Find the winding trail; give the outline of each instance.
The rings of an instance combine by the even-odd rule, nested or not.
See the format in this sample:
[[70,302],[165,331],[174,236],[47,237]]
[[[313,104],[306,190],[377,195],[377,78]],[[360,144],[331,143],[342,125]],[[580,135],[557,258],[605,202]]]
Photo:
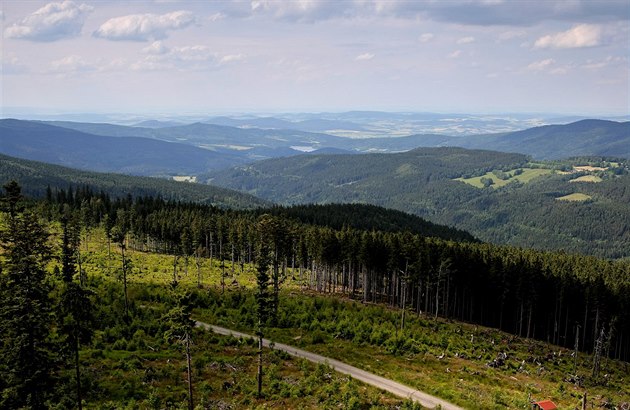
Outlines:
[[[445,410],[462,410],[464,409],[439,398],[396,382],[368,372],[342,362],[316,354],[288,345],[274,342],[274,348],[285,352],[291,355],[305,359],[315,363],[322,363],[331,366],[334,370],[351,376],[355,379],[384,390],[404,399],[410,399],[421,404],[423,407],[434,408],[438,407]],[[256,338],[255,336],[202,322],[196,321],[196,325],[222,335],[232,335],[236,337],[251,338]],[[271,342],[267,339],[263,339],[263,345],[268,348]]]

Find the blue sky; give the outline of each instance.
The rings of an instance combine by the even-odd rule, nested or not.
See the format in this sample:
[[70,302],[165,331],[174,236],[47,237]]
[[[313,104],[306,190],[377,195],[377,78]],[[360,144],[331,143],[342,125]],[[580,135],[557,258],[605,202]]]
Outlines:
[[3,0],[1,4],[2,54],[2,107],[26,107],[55,111],[155,113],[304,112],[358,110],[462,112],[475,113],[516,112],[544,112],[599,115],[629,113],[630,43],[630,1],[457,0],[437,1],[372,0],[287,1],[64,1],[60,2]]

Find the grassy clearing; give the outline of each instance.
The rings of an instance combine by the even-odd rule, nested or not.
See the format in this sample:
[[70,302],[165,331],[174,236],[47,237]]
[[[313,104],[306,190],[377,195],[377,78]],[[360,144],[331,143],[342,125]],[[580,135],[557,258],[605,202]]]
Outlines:
[[[624,382],[627,375],[627,364],[607,361],[605,385],[594,385],[587,381],[592,362],[590,355],[578,354],[577,374],[586,381],[582,387],[568,381],[573,371],[574,360],[569,350],[478,326],[432,319],[422,315],[409,317],[407,330],[403,334],[395,331],[401,314],[396,310],[372,304],[366,305],[347,299],[290,293],[286,293],[281,301],[281,321],[286,327],[269,329],[267,334],[272,339],[334,358],[438,396],[470,409],[527,408],[529,394],[536,399],[551,399],[562,408],[579,408],[579,402],[586,389],[594,408],[604,408],[607,403],[619,403],[630,399],[630,387]],[[197,312],[199,318],[248,331],[248,319],[229,307],[229,302],[218,309],[202,309]],[[488,366],[501,354],[506,354],[505,362],[496,367]],[[408,350],[397,350],[397,346],[410,341],[415,346]],[[297,314],[299,318],[292,325],[287,315]],[[358,334],[362,328],[367,332],[363,337]],[[304,312],[300,313],[303,305],[309,306]]]
[[573,183],[578,182],[590,182],[595,183],[602,182],[602,178],[598,176],[594,175],[584,175],[577,178],[570,180],[569,182]]
[[[266,337],[331,357],[430,393],[471,409],[527,408],[528,394],[537,399],[551,399],[562,408],[576,408],[585,390],[594,408],[604,408],[608,403],[630,402],[630,386],[627,382],[628,364],[606,360],[605,367],[606,379],[598,385],[588,382],[592,360],[590,355],[578,354],[577,373],[585,381],[582,388],[566,379],[573,373],[574,360],[567,349],[517,337],[492,329],[409,314],[405,332],[396,331],[400,321],[400,311],[379,305],[361,303],[342,297],[326,297],[300,291],[301,285],[296,275],[288,275],[282,286],[279,327],[266,329]],[[254,347],[252,342],[198,333],[194,357],[197,402],[213,407],[260,408],[264,407],[285,408],[393,408],[403,403],[386,394],[320,367],[289,357],[278,357],[279,353],[267,354],[266,398],[255,399],[255,364]],[[142,408],[161,408],[176,407],[185,400],[185,361],[180,351],[132,331],[123,342],[100,335],[96,346],[83,351],[97,392],[90,397],[102,408],[120,408],[119,403],[136,404]],[[252,333],[254,321],[253,289],[255,284],[253,266],[236,264],[233,274],[230,262],[226,262],[226,290],[221,294],[221,262],[204,260],[201,265],[203,293],[211,305],[195,310],[197,319]],[[152,305],[156,289],[166,289],[173,278],[173,256],[131,251],[130,256],[134,265],[130,293],[135,304]],[[108,262],[106,241],[100,229],[91,233],[87,252],[83,246],[83,266],[89,275],[116,283],[116,268],[120,262],[117,248],[112,245],[112,259]],[[179,286],[195,289],[198,273],[191,257],[187,274],[184,259],[179,259],[177,267]],[[498,367],[487,366],[502,353],[506,353],[505,363]],[[409,349],[400,346],[411,344]]]
[[525,184],[528,183],[535,178],[545,175],[551,174],[553,172],[551,169],[535,168],[522,168],[523,172],[519,175],[514,174],[515,170],[513,170],[505,173],[509,175],[509,179],[499,179],[493,172],[489,172],[482,176],[470,178],[457,178],[455,180],[464,182],[478,188],[482,188],[485,186],[481,179],[492,179],[493,181],[492,187],[499,188],[504,186],[514,181],[517,181]]
[[563,201],[578,202],[590,200],[592,199],[592,197],[586,194],[580,193],[573,193],[568,195],[556,198],[556,200]]

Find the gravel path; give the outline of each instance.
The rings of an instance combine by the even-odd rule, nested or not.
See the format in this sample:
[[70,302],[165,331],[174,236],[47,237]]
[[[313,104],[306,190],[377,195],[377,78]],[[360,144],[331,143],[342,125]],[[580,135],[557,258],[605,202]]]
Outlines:
[[[274,349],[282,350],[293,356],[299,357],[315,363],[322,363],[330,366],[337,371],[351,376],[355,379],[371,385],[389,392],[399,397],[412,400],[419,403],[424,407],[433,408],[439,407],[444,410],[463,410],[462,408],[434,396],[382,377],[349,365],[334,359],[315,354],[289,345],[274,342]],[[222,335],[232,335],[236,337],[251,338],[255,338],[255,336],[221,327],[197,321],[196,325]],[[268,348],[271,341],[267,339],[263,339],[263,345]]]

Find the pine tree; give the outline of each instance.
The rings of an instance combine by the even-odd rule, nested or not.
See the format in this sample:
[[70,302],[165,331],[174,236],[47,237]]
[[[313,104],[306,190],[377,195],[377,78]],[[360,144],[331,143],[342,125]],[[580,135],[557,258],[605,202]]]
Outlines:
[[0,224],[3,228],[0,232],[0,247],[4,257],[4,262],[0,267],[0,356],[2,360],[0,364],[0,408],[18,408],[27,407],[37,409],[46,407],[46,401],[54,387],[52,351],[50,341],[50,320],[51,303],[46,277],[45,265],[51,256],[51,250],[48,244],[48,232],[34,213],[23,211],[20,207],[21,191],[19,185],[13,181],[5,186],[8,217],[4,223]]
[[169,311],[166,317],[168,325],[168,329],[165,333],[165,337],[169,342],[176,341],[184,346],[187,365],[188,401],[188,409],[191,410],[194,408],[193,401],[193,387],[191,361],[191,350],[193,331],[195,323],[191,318],[192,310],[192,306],[190,302],[190,294],[179,297],[177,306]]
[[76,239],[80,231],[77,227],[70,224],[68,215],[64,215],[61,220],[63,229],[62,240],[62,284],[58,309],[58,316],[59,328],[65,353],[72,362],[75,371],[77,402],[77,409],[82,410],[81,372],[79,354],[81,344],[89,343],[92,339],[94,323],[94,306],[91,299],[93,292],[83,286],[80,281],[75,283],[74,277],[76,273],[76,256],[78,251],[79,243]]
[[257,322],[256,334],[258,337],[258,361],[257,384],[257,391],[258,397],[262,397],[262,386],[263,370],[262,355],[264,332],[264,328],[272,310],[273,301],[268,289],[270,280],[269,269],[272,263],[274,251],[273,236],[274,220],[270,215],[262,215],[258,221],[257,229],[258,237],[256,261],[257,267],[257,288],[256,292]]

